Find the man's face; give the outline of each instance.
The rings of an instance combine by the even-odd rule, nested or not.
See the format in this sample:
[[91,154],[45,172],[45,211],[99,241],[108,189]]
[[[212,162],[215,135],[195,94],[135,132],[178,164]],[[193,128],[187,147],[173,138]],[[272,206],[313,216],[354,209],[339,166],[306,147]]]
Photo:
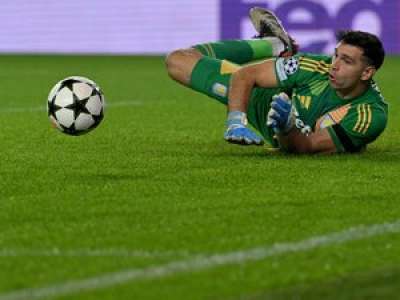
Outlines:
[[359,86],[363,84],[363,81],[367,80],[366,73],[366,69],[371,67],[367,65],[365,58],[363,58],[363,50],[358,47],[339,42],[335,50],[335,53],[332,59],[332,63],[329,75],[330,83],[333,88],[346,94],[351,94],[352,90],[359,88]]

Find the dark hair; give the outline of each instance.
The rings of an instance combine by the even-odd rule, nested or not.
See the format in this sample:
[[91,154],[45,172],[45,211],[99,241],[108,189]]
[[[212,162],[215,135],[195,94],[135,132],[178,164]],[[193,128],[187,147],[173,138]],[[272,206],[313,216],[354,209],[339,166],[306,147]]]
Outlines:
[[342,30],[337,32],[336,37],[338,42],[340,42],[361,48],[363,51],[363,55],[367,60],[367,64],[374,66],[378,70],[384,62],[385,52],[382,43],[376,35],[367,32],[350,30]]

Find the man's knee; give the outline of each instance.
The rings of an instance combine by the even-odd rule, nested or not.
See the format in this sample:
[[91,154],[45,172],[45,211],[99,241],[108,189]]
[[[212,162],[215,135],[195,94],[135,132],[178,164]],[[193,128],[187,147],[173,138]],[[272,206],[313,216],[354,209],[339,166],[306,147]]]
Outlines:
[[198,50],[191,48],[192,49],[176,50],[167,55],[165,62],[168,73],[171,78],[183,84],[188,85],[190,82],[191,74],[195,66],[202,56],[202,55]]

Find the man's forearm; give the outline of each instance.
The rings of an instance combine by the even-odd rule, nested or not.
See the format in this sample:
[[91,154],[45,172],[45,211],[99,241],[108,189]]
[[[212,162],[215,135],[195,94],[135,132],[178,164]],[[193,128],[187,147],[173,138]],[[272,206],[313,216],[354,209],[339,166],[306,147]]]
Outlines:
[[337,152],[336,148],[327,130],[321,130],[317,132],[312,132],[307,135],[303,133],[296,127],[289,131],[286,135],[282,134],[278,134],[277,137],[280,144],[280,148],[285,151],[295,153],[333,153]]
[[232,74],[228,99],[228,115],[226,124],[227,128],[224,135],[225,140],[231,143],[246,145],[263,145],[263,139],[258,135],[247,128],[247,110],[252,89],[255,85],[254,75],[249,72],[249,67],[244,68],[239,70]]
[[275,73],[275,60],[264,60],[266,61],[245,66],[232,74],[228,98],[229,99],[228,108],[229,111],[239,111],[246,112],[251,94],[252,89],[256,86],[268,88],[277,87],[278,84]]
[[250,75],[244,70],[239,70],[233,74],[231,80],[229,93],[228,98],[229,99],[228,106],[228,111],[233,112],[231,111],[236,111],[247,112],[247,109],[252,89],[254,85],[254,81]]
[[300,132],[298,128],[294,128],[291,130],[286,134],[278,134],[277,136],[280,146],[281,149],[288,152],[299,153],[310,153],[312,149],[312,146],[308,137]]

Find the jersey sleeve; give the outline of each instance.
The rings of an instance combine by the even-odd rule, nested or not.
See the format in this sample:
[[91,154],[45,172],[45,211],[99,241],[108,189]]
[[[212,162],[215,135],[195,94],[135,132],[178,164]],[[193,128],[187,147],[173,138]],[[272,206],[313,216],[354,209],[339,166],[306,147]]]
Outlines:
[[385,129],[387,122],[387,113],[382,109],[366,103],[356,105],[350,109],[344,118],[339,122],[327,128],[337,148],[338,152],[357,152],[363,149],[368,144],[375,140]]
[[320,77],[324,75],[328,76],[329,68],[330,64],[327,62],[330,61],[330,57],[326,56],[320,56],[305,54],[298,54],[292,57],[284,58],[283,57],[275,59],[275,69],[277,81],[280,87],[289,88],[293,88],[301,86],[306,85],[316,77]]

